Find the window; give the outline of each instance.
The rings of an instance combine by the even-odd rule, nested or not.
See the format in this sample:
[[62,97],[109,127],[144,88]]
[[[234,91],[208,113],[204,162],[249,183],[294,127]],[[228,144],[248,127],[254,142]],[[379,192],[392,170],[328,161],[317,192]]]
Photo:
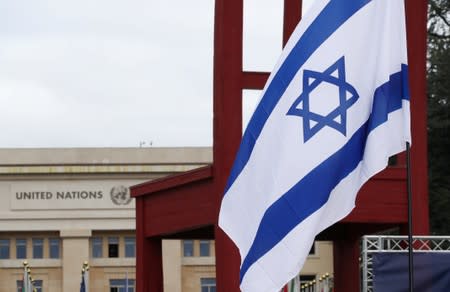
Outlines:
[[0,259],[9,259],[10,257],[10,240],[8,239],[0,239]]
[[135,280],[133,279],[111,279],[110,282],[110,292],[134,292],[135,282]]
[[216,290],[216,279],[214,278],[201,278],[201,292],[215,292]]
[[183,243],[183,253],[184,257],[192,257],[194,254],[193,249],[194,243],[193,245],[193,240],[184,240]]
[[39,259],[43,258],[43,239],[39,238],[34,238],[32,239],[33,253],[33,258],[35,259]]
[[56,259],[60,258],[60,239],[58,238],[50,238],[49,241],[49,257],[52,259]]
[[42,292],[43,282],[43,280],[34,280],[33,285],[34,288],[36,292]]
[[125,237],[125,257],[135,257],[135,248],[136,246],[135,241],[135,237]]
[[314,275],[300,275],[300,285],[306,284],[311,282],[312,281],[316,279],[316,276]]
[[109,237],[108,240],[108,257],[111,258],[115,258],[119,257],[119,238],[117,237]]
[[102,248],[103,250],[103,241],[101,237],[96,237],[92,238],[92,257],[95,258],[99,258],[103,257]]
[[27,256],[27,240],[25,239],[16,239],[16,259],[25,259]]
[[311,247],[310,252],[309,250],[309,255],[315,255],[316,254],[315,243],[315,241]]
[[23,290],[23,280],[17,280],[16,282],[17,292],[22,292]]
[[210,255],[210,241],[208,240],[201,240],[200,243],[200,256],[205,257],[209,257]]
[[[33,283],[33,288],[35,289],[34,291],[38,292],[42,292],[43,290],[42,291],[43,284],[43,280],[34,280]],[[23,290],[23,280],[17,280],[17,292],[22,292]]]
[[395,155],[390,157],[389,156],[388,165],[390,166],[397,165],[398,158],[397,155]]

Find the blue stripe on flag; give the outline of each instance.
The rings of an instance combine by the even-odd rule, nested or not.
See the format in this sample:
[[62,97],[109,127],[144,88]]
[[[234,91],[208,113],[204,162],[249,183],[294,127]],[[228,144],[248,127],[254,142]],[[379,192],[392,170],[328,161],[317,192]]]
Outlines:
[[254,145],[262,130],[266,121],[275,107],[285,90],[300,68],[324,41],[337,30],[337,29],[360,9],[372,0],[357,0],[351,1],[331,0],[302,35],[285,60],[273,78],[255,111],[249,123],[242,139],[241,144],[225,190],[226,192],[238,176],[248,161],[253,149]]
[[242,265],[240,275],[241,282],[249,267],[277,244],[294,228],[306,218],[319,209],[326,203],[332,190],[348,175],[357,167],[363,157],[366,140],[369,133],[388,119],[388,114],[402,107],[402,99],[409,100],[407,65],[402,65],[402,71],[392,74],[387,82],[375,90],[373,102],[373,109],[368,121],[361,126],[343,147],[304,177],[300,181],[268,208],[263,217],[252,245]]

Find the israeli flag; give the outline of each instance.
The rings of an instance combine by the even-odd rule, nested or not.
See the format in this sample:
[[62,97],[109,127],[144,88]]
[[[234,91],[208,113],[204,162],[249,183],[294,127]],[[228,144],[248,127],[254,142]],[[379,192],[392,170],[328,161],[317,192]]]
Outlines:
[[354,207],[357,192],[368,179],[386,167],[389,157],[404,150],[406,141],[410,141],[410,123],[405,18],[403,0],[317,0],[295,30],[266,85],[259,103],[244,134],[226,189],[219,216],[219,225],[235,243],[241,254],[240,285],[243,292],[277,292],[300,271],[317,234],[349,214]]

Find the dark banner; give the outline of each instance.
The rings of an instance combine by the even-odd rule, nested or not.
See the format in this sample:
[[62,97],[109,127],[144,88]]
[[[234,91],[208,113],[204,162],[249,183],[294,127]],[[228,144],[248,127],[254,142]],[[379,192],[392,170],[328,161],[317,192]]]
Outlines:
[[[435,253],[431,252],[425,253],[420,253],[414,252],[414,291],[423,292],[441,292],[450,291],[450,253]],[[408,259],[408,253],[373,253],[374,292],[409,292]]]

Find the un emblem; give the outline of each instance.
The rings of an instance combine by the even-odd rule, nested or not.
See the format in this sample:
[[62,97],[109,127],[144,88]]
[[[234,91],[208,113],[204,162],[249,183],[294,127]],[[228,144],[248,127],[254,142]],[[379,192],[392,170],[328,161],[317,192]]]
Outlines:
[[116,205],[128,205],[131,201],[132,199],[129,192],[129,188],[122,185],[118,185],[120,186],[115,186],[111,189],[110,194],[112,202]]

